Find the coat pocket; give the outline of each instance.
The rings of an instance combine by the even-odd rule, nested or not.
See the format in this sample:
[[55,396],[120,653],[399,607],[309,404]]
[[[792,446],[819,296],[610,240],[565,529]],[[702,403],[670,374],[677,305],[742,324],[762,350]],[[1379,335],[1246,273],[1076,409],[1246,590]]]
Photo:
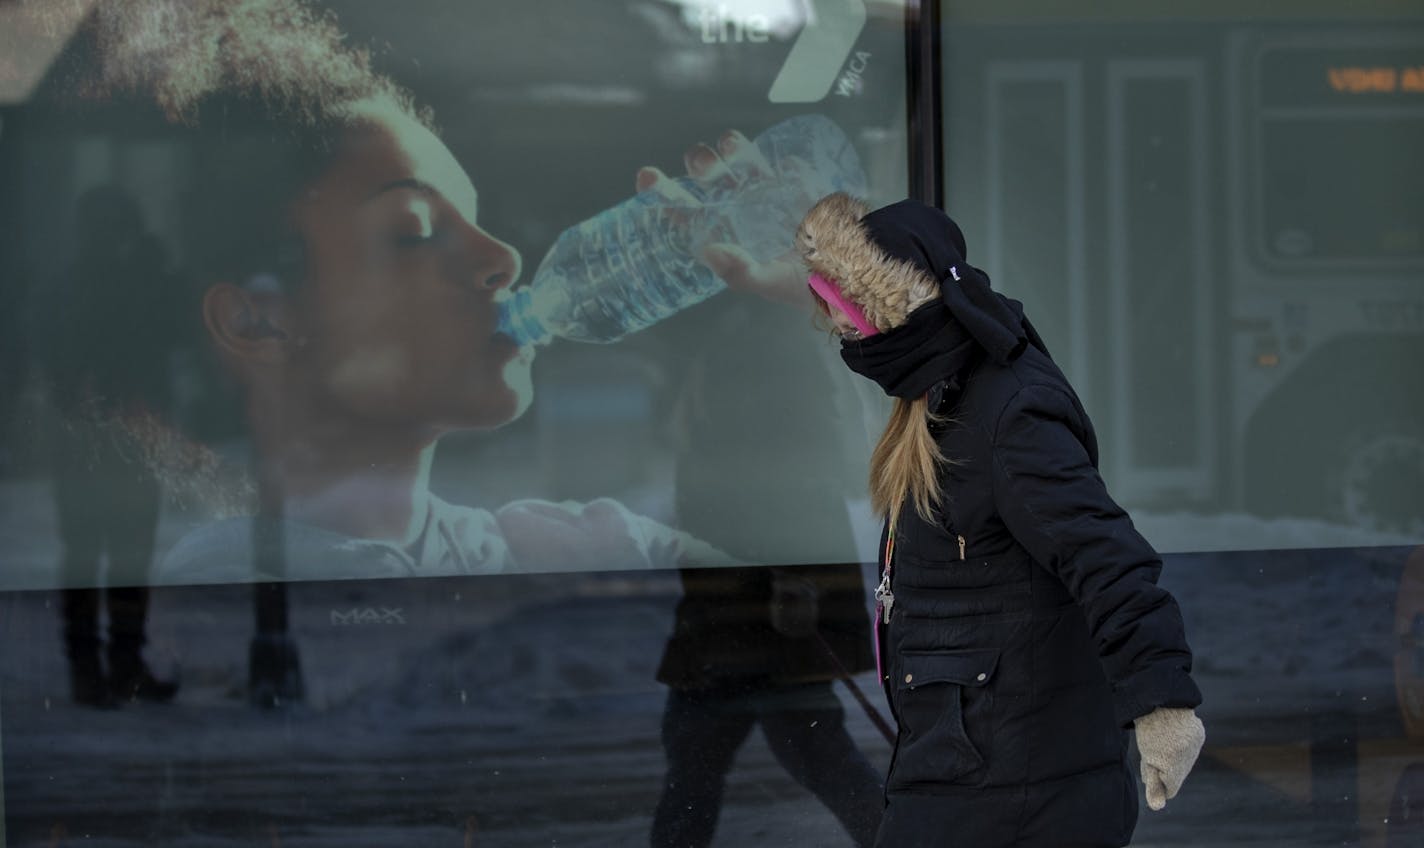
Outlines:
[[[981,691],[994,679],[1000,652],[989,650],[970,651],[906,651],[901,654],[896,691],[900,724],[900,740],[890,780],[892,785],[962,782],[985,765],[985,751],[973,741],[965,722],[966,704],[969,698],[987,698],[989,693]],[[976,709],[974,714],[982,714],[986,710]]]

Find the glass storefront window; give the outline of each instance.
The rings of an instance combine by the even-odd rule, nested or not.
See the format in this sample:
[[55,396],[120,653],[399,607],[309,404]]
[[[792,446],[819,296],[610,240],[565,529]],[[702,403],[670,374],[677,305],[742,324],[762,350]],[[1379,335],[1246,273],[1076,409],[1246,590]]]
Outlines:
[[[840,187],[885,203],[907,193],[905,10],[896,6],[817,8],[798,2],[417,3],[125,0],[111,4],[27,2],[0,7],[0,285],[4,346],[0,466],[0,749],[3,753],[3,844],[642,844],[683,844],[715,825],[720,840],[845,840],[874,832],[886,743],[853,693],[873,687],[863,566],[878,530],[862,495],[868,429],[883,410],[841,367],[793,257],[793,227],[814,199]],[[830,628],[788,637],[808,612]]]
[[878,206],[912,194],[943,202],[998,290],[1020,299],[1096,425],[1104,480],[1166,562],[1160,580],[1182,603],[1209,741],[1181,796],[1137,824],[1138,845],[1404,845],[1419,841],[1424,760],[1424,164],[1424,18],[1407,3],[1062,4],[845,0],[608,0],[550,5],[342,0],[23,0],[0,9],[0,845],[870,845],[895,731],[875,670],[871,617],[881,528],[864,492],[869,456],[890,405],[877,387],[846,371],[793,252],[793,226],[817,196],[843,188]]

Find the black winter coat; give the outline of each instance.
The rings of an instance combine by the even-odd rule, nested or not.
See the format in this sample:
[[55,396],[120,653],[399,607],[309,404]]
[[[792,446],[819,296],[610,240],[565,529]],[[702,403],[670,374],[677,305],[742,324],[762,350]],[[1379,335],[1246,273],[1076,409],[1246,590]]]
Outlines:
[[1117,846],[1128,844],[1137,818],[1138,783],[1128,764],[1128,731],[1133,720],[1161,706],[1196,707],[1201,697],[1190,676],[1191,657],[1177,603],[1156,584],[1161,559],[1108,494],[1097,470],[1098,451],[1092,425],[1063,374],[1044,353],[1031,346],[1007,365],[983,356],[931,392],[932,406],[950,419],[934,432],[950,463],[942,471],[943,502],[934,521],[923,521],[910,505],[901,510],[890,569],[894,600],[888,625],[880,625],[883,683],[900,730],[887,781],[887,809],[878,844],[888,847]]

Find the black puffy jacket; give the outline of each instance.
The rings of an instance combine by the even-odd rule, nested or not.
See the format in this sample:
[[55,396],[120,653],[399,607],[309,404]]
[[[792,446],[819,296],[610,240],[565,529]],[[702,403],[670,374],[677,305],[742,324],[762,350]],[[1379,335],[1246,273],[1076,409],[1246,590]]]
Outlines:
[[1097,470],[1097,445],[1092,425],[1064,376],[1045,353],[1032,346],[1006,365],[984,356],[931,391],[932,407],[949,419],[933,431],[949,462],[941,474],[944,499],[933,522],[923,520],[909,505],[901,511],[890,567],[893,596],[889,624],[880,626],[883,683],[900,730],[887,781],[887,809],[878,844],[896,848],[919,846],[1115,846],[1128,844],[1136,822],[1138,785],[1128,765],[1128,731],[1134,719],[1160,706],[1196,707],[1202,699],[1190,676],[1191,656],[1176,601],[1156,585],[1161,559],[1108,494]]

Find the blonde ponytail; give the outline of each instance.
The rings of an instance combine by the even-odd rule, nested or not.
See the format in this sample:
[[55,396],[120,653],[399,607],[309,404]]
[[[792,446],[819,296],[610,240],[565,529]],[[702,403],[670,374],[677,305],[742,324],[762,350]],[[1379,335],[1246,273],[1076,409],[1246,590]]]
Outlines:
[[890,515],[903,500],[909,499],[922,518],[932,521],[932,509],[942,498],[938,467],[947,460],[929,430],[929,424],[938,419],[929,410],[927,397],[921,396],[911,401],[896,397],[887,425],[872,454],[870,464],[870,493],[872,506],[877,514]]

